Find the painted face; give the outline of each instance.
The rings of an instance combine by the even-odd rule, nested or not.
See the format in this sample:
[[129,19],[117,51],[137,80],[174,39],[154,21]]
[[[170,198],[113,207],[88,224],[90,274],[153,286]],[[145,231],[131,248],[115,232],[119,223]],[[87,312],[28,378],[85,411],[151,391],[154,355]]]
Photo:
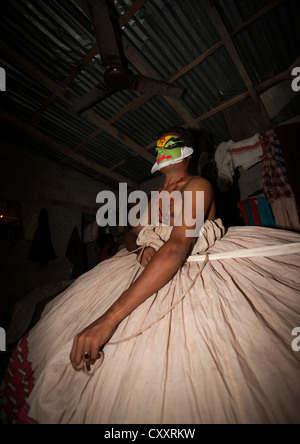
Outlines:
[[185,146],[185,142],[182,140],[181,136],[172,134],[171,135],[167,135],[158,140],[156,150],[157,154],[156,158],[156,162],[152,169],[152,173],[153,173],[167,166],[175,163],[180,162],[186,157],[187,157],[193,153],[193,149]]
[[174,160],[181,157],[181,149],[185,146],[183,141],[181,140],[179,136],[169,135],[158,140],[156,149],[157,155],[156,160],[159,165],[169,160]]

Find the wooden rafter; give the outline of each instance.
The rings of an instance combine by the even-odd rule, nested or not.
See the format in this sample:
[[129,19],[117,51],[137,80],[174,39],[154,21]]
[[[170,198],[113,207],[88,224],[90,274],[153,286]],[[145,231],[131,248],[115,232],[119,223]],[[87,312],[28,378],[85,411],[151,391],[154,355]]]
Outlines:
[[[221,47],[224,45],[222,41],[214,45],[182,69],[164,81],[172,83],[183,76],[188,72],[197,66]],[[269,3],[232,32],[231,37],[242,31],[248,26],[271,10],[285,0],[273,0]],[[131,112],[135,110],[152,98],[152,94],[143,94],[134,100],[112,117],[109,121],[112,124],[128,112]],[[98,52],[98,48],[94,47],[84,59],[64,81],[61,85],[61,87],[66,88],[72,81],[87,65],[95,56]],[[147,0],[137,0],[127,12],[120,18],[119,22],[120,26],[124,26],[129,19],[133,17],[136,12],[145,4]],[[55,99],[57,95],[53,94],[38,112],[37,112],[32,121],[35,122]],[[75,151],[78,151],[84,146],[100,134],[104,130],[100,129],[96,131],[75,148]],[[132,58],[133,51],[125,39],[124,44],[126,55],[137,68],[137,64]],[[220,107],[217,107],[195,120],[198,122],[220,111]],[[244,95],[240,95],[233,103],[242,99]],[[184,118],[184,122],[192,122],[188,119]],[[195,125],[195,121],[192,121],[193,125]]]
[[[0,41],[0,47],[3,56],[15,64],[22,71],[53,93],[60,97],[63,101],[69,105],[75,104],[78,99],[72,94],[66,91],[59,85],[58,85],[19,54]],[[88,110],[83,113],[83,115],[114,138],[127,146],[142,157],[143,157],[151,163],[156,159],[141,146],[136,143],[129,137],[121,131],[112,126],[109,122],[92,110]]]
[[[88,65],[99,52],[98,47],[94,46],[79,64],[66,79],[62,82],[61,87],[66,89],[83,69]],[[119,20],[120,27],[123,27],[136,13],[148,0],[136,0],[134,4],[125,12]],[[52,94],[49,98],[36,113],[32,118],[31,123],[35,123],[47,109],[55,100],[57,96],[56,94]],[[80,5],[81,9],[85,9],[86,0],[82,0]],[[88,8],[85,13],[88,15]]]
[[287,0],[272,0],[266,5],[258,11],[252,16],[247,20],[244,22],[231,33],[231,37],[241,32],[245,29],[251,24],[269,12],[281,3]]
[[[77,76],[90,62],[97,54],[98,53],[98,49],[99,48],[95,47],[89,53],[81,62],[72,72],[61,84],[60,86],[65,90],[69,85]],[[54,92],[42,106],[35,114],[31,120],[32,124],[36,123],[42,115],[47,109],[55,100],[57,96]]]
[[8,123],[18,130],[19,130],[32,137],[42,143],[54,149],[60,153],[101,174],[110,177],[118,182],[127,182],[131,188],[135,189],[139,186],[134,182],[115,172],[111,171],[107,167],[102,166],[98,163],[88,159],[82,155],[76,153],[70,148],[54,140],[50,137],[34,127],[0,108],[0,118]]
[[[288,69],[269,79],[256,86],[256,90],[258,94],[263,92],[275,85],[282,82],[287,79],[291,78],[291,73],[293,68],[299,66],[300,62],[300,56],[294,62]],[[196,118],[195,121],[200,122],[213,115],[249,97],[250,95],[249,91],[246,91],[230,99],[225,101],[211,110]]]
[[[155,73],[152,69],[127,41],[124,41],[124,50],[126,57],[130,62],[141,74],[150,78],[159,80],[158,76]],[[177,99],[165,96],[163,97],[184,121],[190,126],[195,128],[199,127],[196,121],[186,109],[181,101]],[[121,165],[119,162],[118,164],[111,166],[110,169],[113,170]],[[123,164],[129,160],[125,159],[120,163]],[[149,94],[147,96],[147,100],[153,96]],[[145,95],[139,96],[143,98]],[[97,180],[100,177],[96,177]]]
[[271,128],[272,125],[271,120],[255,88],[244,64],[240,57],[229,32],[224,22],[215,5],[214,1],[210,0],[204,0],[204,5],[206,8],[207,12],[220,36],[240,75],[250,95],[260,111],[262,119],[266,121]]
[[68,95],[63,87],[57,84],[47,76],[39,70],[31,63],[11,48],[1,41],[0,42],[0,48],[2,57],[6,58],[7,60],[11,62],[24,73],[35,80],[58,97],[62,99],[69,104],[73,103],[72,97]]
[[[124,177],[116,176],[113,170],[125,163],[128,159],[128,158],[121,161],[109,168],[104,169],[97,163],[91,164],[85,157],[78,154],[69,148],[65,149],[59,149],[60,152],[69,157],[84,164],[85,160],[88,162],[87,166],[97,171],[102,175],[104,174],[109,177],[115,180],[117,177],[123,181],[128,181]],[[257,92],[260,93],[277,84],[289,78],[290,78],[292,69],[300,64],[300,58],[298,58],[288,69],[270,79],[262,83],[256,87]],[[247,91],[230,99],[202,115],[198,116],[195,121],[200,122],[242,100],[246,99],[251,94]],[[14,126],[20,129],[26,128],[26,133],[32,135],[31,131],[35,131],[35,129],[28,124],[23,123],[23,125],[15,118],[2,110],[2,113],[0,110],[0,116],[12,124],[16,123]],[[55,83],[44,77],[44,75],[40,76],[40,72],[37,70],[32,70],[37,76],[36,80],[43,84],[43,80],[45,80],[45,86],[51,90],[51,88],[55,89]],[[50,145],[54,148],[59,146],[63,146],[52,140],[48,139],[49,141],[48,145]],[[38,140],[45,142],[44,134],[43,136],[41,132],[38,136]],[[148,145],[145,149],[146,151],[150,149],[156,144],[153,142]],[[139,154],[134,153],[130,158],[134,157]],[[131,184],[136,187],[138,184]],[[3,47],[0,41],[0,47]],[[101,117],[96,115],[97,119]],[[23,62],[19,59],[20,64]]]
[[[93,50],[86,56],[82,62],[64,81],[61,85],[58,85],[38,70],[31,64],[15,53],[14,62],[17,66],[52,92],[52,95],[35,116],[34,122],[53,101],[57,96],[70,105],[76,102],[76,98],[70,94],[66,93],[65,89],[68,85],[92,59],[98,53],[97,48],[93,48]],[[91,110],[88,110],[87,114],[83,114],[97,125],[100,128],[92,134],[77,147],[76,152],[103,131],[106,131],[119,141],[125,144],[133,150],[132,158],[138,155],[147,158],[148,162],[153,162],[154,157],[147,152],[154,144],[150,144],[145,148],[141,147],[124,134],[114,128],[112,124],[125,113],[137,108],[153,96],[145,94],[133,101],[117,114],[107,121],[99,116]],[[195,119],[192,118],[179,101],[175,102],[171,105],[175,109],[178,114],[182,113],[184,121],[190,126],[195,126],[201,121],[241,100],[252,95],[260,100],[257,92],[263,90],[260,84],[254,91],[250,89],[241,95],[237,96],[202,115]],[[166,80],[171,83],[184,75],[212,54],[224,44],[222,40],[177,73]],[[231,36],[242,30],[251,23],[285,0],[273,0],[267,5],[233,32]],[[3,55],[12,60],[13,51],[4,44],[0,42],[0,48]],[[129,159],[125,159],[107,170],[105,174],[110,177],[113,170]],[[147,0],[137,0],[132,7],[132,13],[134,7],[141,7]],[[282,76],[282,81],[286,76],[286,72],[276,77]],[[270,79],[270,83],[276,80]],[[264,81],[264,86],[268,83]],[[136,63],[133,60],[132,64]],[[148,76],[150,75],[148,70]]]
[[[171,106],[180,114],[177,110],[180,106],[181,110],[184,114],[182,117],[188,126],[195,127],[201,121],[241,100],[249,96],[248,92],[247,92],[232,99],[232,103],[230,100],[226,101],[227,106],[225,106],[225,102],[221,105],[216,107],[212,110],[195,119],[191,118],[191,116],[185,113],[184,108],[179,105],[179,100],[175,105],[174,101]],[[176,73],[164,80],[169,83],[173,83],[180,78],[199,65],[216,51],[223,46],[223,42],[221,40]],[[142,94],[127,105],[108,121],[112,124],[128,112],[133,112],[153,97],[151,94]],[[231,33],[231,37],[242,31],[252,23],[267,13],[285,0],[273,0],[269,3]],[[141,66],[137,64],[134,57],[134,50],[124,38],[123,43],[126,56],[137,69]],[[80,144],[76,149],[76,151],[80,149],[100,134],[102,130],[97,130]],[[154,142],[145,147],[147,151],[154,145]],[[164,98],[171,104],[172,99]],[[114,169],[114,165],[110,168]]]

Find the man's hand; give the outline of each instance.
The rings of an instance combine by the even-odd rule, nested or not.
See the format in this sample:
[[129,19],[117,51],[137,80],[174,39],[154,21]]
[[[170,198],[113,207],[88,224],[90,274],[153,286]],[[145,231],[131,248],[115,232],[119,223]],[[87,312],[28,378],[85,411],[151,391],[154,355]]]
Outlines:
[[70,358],[72,365],[75,370],[78,370],[83,360],[89,365],[94,365],[99,356],[99,351],[112,336],[116,329],[116,324],[110,320],[107,316],[104,315],[93,323],[77,335],[74,340]]
[[137,259],[140,263],[142,266],[146,267],[151,260],[153,256],[154,256],[156,252],[154,248],[149,246],[144,249],[144,251],[138,254]]

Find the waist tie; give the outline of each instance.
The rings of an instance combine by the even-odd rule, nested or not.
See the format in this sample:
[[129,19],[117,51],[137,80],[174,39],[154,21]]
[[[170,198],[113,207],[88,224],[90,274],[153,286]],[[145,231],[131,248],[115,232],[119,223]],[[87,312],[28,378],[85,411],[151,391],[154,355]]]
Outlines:
[[[192,283],[186,291],[181,296],[177,302],[173,304],[170,308],[163,313],[154,321],[142,329],[130,336],[113,342],[107,342],[104,346],[117,345],[137,337],[155,325],[176,307],[192,289],[207,263],[212,260],[255,257],[269,257],[287,254],[300,253],[300,242],[298,243],[293,243],[271,246],[246,249],[247,248],[242,249],[217,253],[189,256],[185,262],[203,262]],[[89,372],[85,363],[82,363],[81,367],[85,374],[92,376],[102,364],[104,359],[104,353],[101,349],[99,353],[99,359],[95,364],[93,371]],[[126,289],[131,285],[138,270],[142,266],[138,263],[131,275],[127,284]],[[143,253],[145,247],[144,245],[140,252]],[[139,249],[134,251],[135,252],[139,250]]]
[[[175,303],[167,310],[162,314],[154,321],[142,329],[138,331],[130,336],[113,342],[106,342],[105,346],[113,345],[117,345],[130,340],[137,337],[155,325],[177,306],[191,290],[195,284],[196,281],[201,274],[204,268],[208,261],[208,255],[207,255],[203,262],[192,283],[186,291],[182,295],[176,303]],[[81,368],[85,374],[92,377],[95,373],[101,366],[104,360],[104,354],[103,350],[99,350],[99,358],[96,362],[93,370],[89,372],[87,364],[83,360],[79,368]],[[126,289],[130,286],[135,277],[137,270],[142,266],[138,263],[134,269],[127,284]],[[145,246],[143,246],[142,253],[144,250]]]

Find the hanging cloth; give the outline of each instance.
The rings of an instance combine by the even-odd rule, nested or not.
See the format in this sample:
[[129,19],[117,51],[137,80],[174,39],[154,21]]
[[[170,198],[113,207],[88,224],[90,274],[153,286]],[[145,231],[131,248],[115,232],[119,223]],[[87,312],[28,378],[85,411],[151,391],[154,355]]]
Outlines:
[[71,262],[73,266],[72,270],[71,279],[77,279],[81,275],[87,271],[84,263],[83,254],[83,246],[76,226],[73,230],[68,243],[65,257]]
[[249,199],[246,199],[245,204],[246,202],[246,208],[247,216],[249,223],[250,226],[254,226],[254,223],[252,215],[251,207]]
[[239,201],[238,204],[237,204],[240,210],[242,217],[244,221],[245,225],[249,226],[250,224],[248,218],[246,206],[246,202],[244,199],[243,201]]
[[282,169],[282,162],[279,162],[278,157],[279,146],[278,145],[279,142],[276,136],[274,129],[267,131],[264,135],[264,139],[265,153],[263,159],[263,175],[264,193],[268,203],[272,203],[278,199],[283,197],[288,198],[293,197],[293,192],[290,183],[286,179],[285,174]]
[[264,197],[259,197],[261,198],[257,198],[258,208],[259,213],[262,225],[262,226],[272,228],[276,228],[276,223],[274,218],[270,207],[268,203]]
[[54,251],[52,243],[47,211],[43,208],[39,215],[38,224],[33,240],[31,248],[29,254],[28,259],[39,263],[43,267],[47,267],[49,261],[57,258],[57,257]]
[[258,208],[258,206],[257,199],[251,198],[249,199],[251,210],[251,212],[253,220],[255,226],[262,226],[262,224],[259,213]]
[[299,147],[300,133],[300,121],[292,124],[286,125],[282,125],[275,128],[277,135],[279,139],[281,148],[285,163],[289,179],[296,201],[298,212],[300,215],[300,183],[299,179],[300,163],[300,151]]

